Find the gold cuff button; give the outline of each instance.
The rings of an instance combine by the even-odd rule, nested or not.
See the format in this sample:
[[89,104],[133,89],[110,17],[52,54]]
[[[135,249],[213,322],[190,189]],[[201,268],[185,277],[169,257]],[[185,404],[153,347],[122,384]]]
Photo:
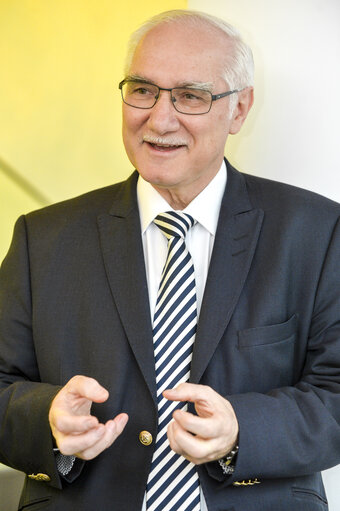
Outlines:
[[146,431],[141,431],[139,435],[139,439],[142,444],[146,446],[150,445],[152,442],[152,436],[150,432]]
[[252,486],[256,484],[261,484],[261,481],[260,481],[256,478],[252,480],[251,479],[247,480],[240,481],[236,481],[232,484],[235,486]]
[[51,479],[47,474],[39,473],[37,474],[32,474],[28,475],[29,478],[34,480],[39,481],[49,482]]

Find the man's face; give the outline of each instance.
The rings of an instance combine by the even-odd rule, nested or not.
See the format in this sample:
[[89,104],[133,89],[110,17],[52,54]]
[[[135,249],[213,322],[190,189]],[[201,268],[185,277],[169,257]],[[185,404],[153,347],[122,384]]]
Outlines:
[[[171,102],[169,92],[161,91],[158,101],[152,109],[142,110],[123,104],[123,138],[126,151],[131,162],[138,170],[142,177],[162,193],[165,189],[188,198],[187,203],[200,193],[216,174],[223,160],[225,143],[229,132],[236,132],[234,115],[230,118],[228,96],[213,102],[209,113],[200,115],[188,115],[177,112]],[[225,37],[217,32],[200,29],[193,30],[178,24],[162,24],[151,30],[138,46],[134,55],[129,74],[140,77],[164,88],[170,88],[193,82],[212,83],[212,94],[226,92],[229,88],[221,77],[223,67],[225,63],[226,43]],[[149,142],[158,139],[158,144]]]

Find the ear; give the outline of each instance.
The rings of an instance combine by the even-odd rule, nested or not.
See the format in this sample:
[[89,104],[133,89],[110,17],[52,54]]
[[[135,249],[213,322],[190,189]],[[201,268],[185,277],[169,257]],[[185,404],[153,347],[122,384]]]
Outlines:
[[253,104],[254,100],[254,92],[253,87],[247,87],[238,93],[238,100],[237,104],[234,109],[231,119],[230,127],[229,132],[231,134],[235,134],[239,132]]

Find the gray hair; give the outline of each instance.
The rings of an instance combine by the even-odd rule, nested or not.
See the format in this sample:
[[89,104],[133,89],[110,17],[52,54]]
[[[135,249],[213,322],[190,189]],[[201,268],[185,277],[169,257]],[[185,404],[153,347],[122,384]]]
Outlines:
[[[227,61],[221,77],[226,81],[231,90],[237,89],[239,90],[253,85],[254,79],[254,65],[252,52],[250,48],[243,40],[238,30],[228,23],[221,19],[212,15],[203,12],[191,10],[169,10],[152,17],[140,26],[131,36],[128,45],[128,49],[125,66],[125,71],[126,75],[129,73],[134,53],[139,43],[146,34],[153,28],[163,23],[184,23],[188,26],[195,28],[209,27],[215,30],[218,29],[225,33],[232,45],[232,52],[226,52]],[[230,111],[232,112],[237,102],[237,95],[235,94],[230,97]]]

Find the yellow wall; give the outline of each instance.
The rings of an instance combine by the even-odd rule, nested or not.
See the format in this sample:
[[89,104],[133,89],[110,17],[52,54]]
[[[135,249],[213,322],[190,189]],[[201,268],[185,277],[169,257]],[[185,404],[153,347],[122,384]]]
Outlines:
[[14,221],[19,214],[41,206],[40,202],[33,199],[8,177],[1,160],[7,163],[52,202],[58,201],[119,180],[126,177],[132,169],[124,151],[121,140],[121,100],[117,86],[123,75],[123,63],[128,36],[142,21],[161,10],[186,7],[187,0],[145,1],[126,0],[122,2],[108,0],[0,0],[0,239],[0,261],[5,255],[10,239]]

